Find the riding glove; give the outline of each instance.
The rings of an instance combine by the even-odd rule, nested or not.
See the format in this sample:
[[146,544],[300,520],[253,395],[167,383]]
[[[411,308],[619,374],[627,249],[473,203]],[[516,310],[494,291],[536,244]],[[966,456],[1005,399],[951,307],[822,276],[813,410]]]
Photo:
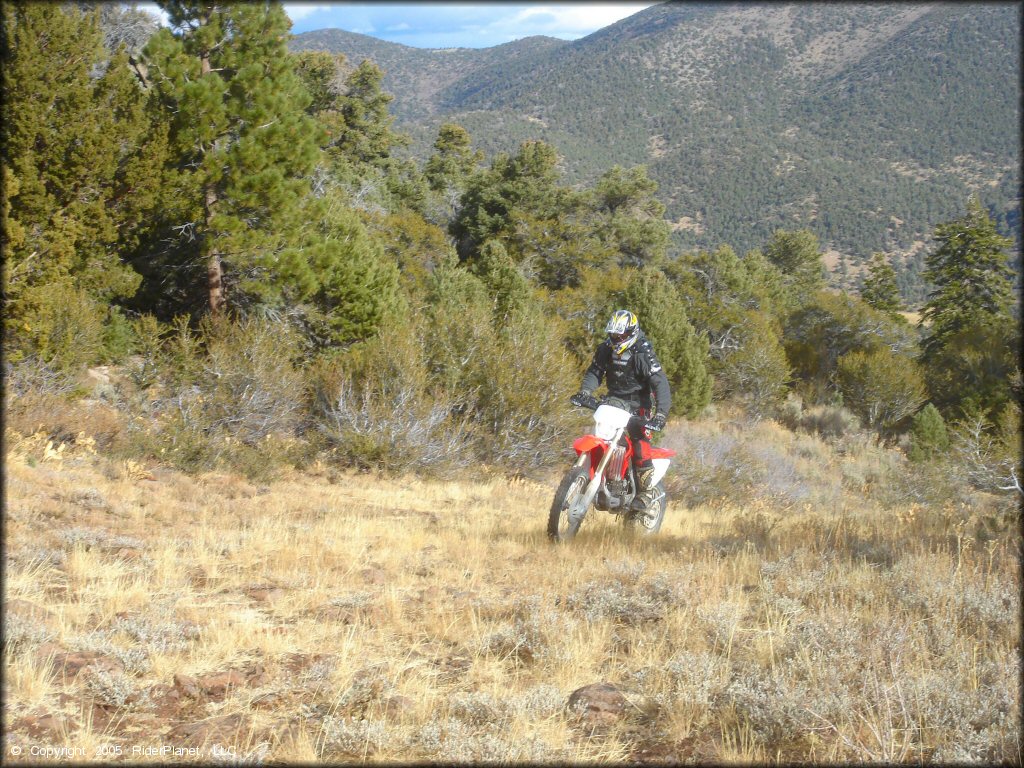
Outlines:
[[586,407],[586,405],[592,396],[589,392],[582,390],[570,397],[570,402],[574,405],[580,407]]
[[662,431],[666,424],[666,417],[662,414],[657,414],[647,422],[647,428],[653,431]]

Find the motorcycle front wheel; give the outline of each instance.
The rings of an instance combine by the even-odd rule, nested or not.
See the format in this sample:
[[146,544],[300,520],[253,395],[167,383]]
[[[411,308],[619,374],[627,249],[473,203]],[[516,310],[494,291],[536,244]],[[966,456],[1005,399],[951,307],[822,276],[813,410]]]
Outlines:
[[563,542],[571,540],[576,534],[582,522],[582,516],[574,523],[569,519],[568,511],[577,500],[583,495],[590,480],[588,465],[585,461],[583,465],[574,466],[566,473],[556,491],[549,515],[547,530],[549,538],[553,541]]

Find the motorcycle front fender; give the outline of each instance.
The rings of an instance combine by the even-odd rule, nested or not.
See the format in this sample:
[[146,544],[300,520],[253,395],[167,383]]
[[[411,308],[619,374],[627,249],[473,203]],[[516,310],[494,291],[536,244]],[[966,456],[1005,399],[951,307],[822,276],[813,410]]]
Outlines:
[[573,446],[578,455],[586,452],[590,452],[595,448],[599,448],[603,451],[608,445],[607,441],[601,439],[593,435],[585,435],[575,440]]
[[575,440],[573,444],[574,449],[578,455],[590,454],[591,460],[589,466],[590,476],[593,477],[595,467],[598,465],[608,445],[607,441],[601,439],[593,435],[585,435]]

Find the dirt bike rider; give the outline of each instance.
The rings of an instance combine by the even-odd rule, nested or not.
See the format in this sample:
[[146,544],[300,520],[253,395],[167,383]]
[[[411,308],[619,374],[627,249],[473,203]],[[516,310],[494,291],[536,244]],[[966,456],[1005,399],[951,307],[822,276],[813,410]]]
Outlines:
[[671,405],[671,393],[668,379],[649,341],[640,329],[637,317],[633,312],[619,309],[614,312],[605,329],[609,337],[598,345],[592,362],[585,374],[579,392],[569,399],[574,405],[583,406],[605,377],[609,396],[622,399],[639,419],[631,420],[627,430],[635,448],[633,464],[639,486],[635,507],[641,510],[646,509],[655,498],[655,490],[653,482],[654,466],[650,456],[651,447],[647,427],[659,431],[664,428]]

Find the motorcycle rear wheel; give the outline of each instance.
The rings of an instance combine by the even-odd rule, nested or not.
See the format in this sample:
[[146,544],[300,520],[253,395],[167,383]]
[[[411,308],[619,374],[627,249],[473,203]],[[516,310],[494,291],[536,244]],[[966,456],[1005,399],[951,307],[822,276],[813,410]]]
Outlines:
[[643,512],[629,512],[623,516],[623,526],[641,536],[653,535],[659,532],[663,522],[667,506],[667,497],[662,482],[656,486],[660,496],[654,504],[655,509],[647,510]]
[[573,466],[564,476],[556,491],[550,511],[547,529],[548,536],[552,541],[563,542],[571,540],[576,534],[582,522],[582,516],[574,523],[569,519],[568,510],[573,504],[585,491],[590,480],[588,464],[586,462],[581,466]]

